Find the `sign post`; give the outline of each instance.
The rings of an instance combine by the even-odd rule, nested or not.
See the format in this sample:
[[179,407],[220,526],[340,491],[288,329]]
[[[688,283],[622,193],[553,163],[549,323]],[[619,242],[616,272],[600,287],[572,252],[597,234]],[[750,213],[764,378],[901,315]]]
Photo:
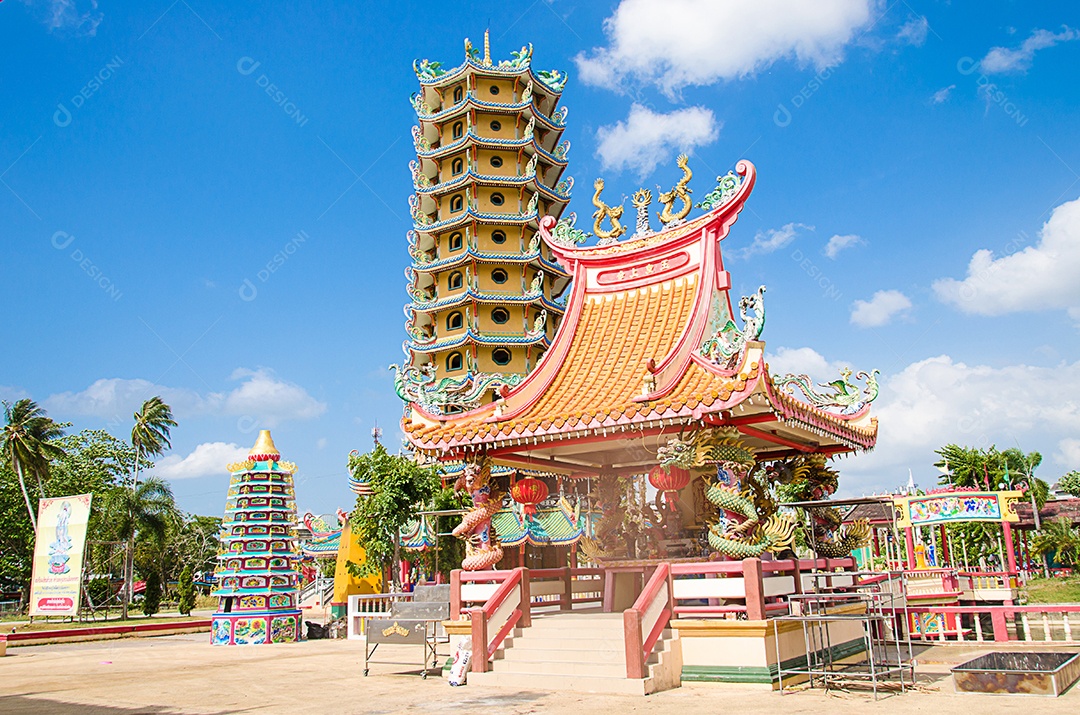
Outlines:
[[86,537],[92,494],[43,499],[39,501],[38,527],[35,546],[30,596],[29,616],[64,616],[75,617],[78,613]]

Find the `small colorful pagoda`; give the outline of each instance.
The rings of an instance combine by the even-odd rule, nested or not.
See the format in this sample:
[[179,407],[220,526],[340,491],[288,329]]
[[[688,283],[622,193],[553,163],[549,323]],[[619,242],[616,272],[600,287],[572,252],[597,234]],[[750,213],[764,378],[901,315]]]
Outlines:
[[405,271],[412,303],[406,306],[405,365],[397,367],[396,390],[404,401],[419,404],[433,414],[455,414],[492,402],[496,389],[518,385],[538,363],[550,344],[565,309],[564,294],[570,279],[538,234],[541,216],[560,217],[570,197],[573,180],[560,178],[567,164],[569,141],[560,141],[568,110],[557,106],[567,77],[559,71],[534,71],[531,66],[532,46],[525,46],[508,60],[492,61],[487,32],[482,53],[466,39],[464,64],[449,71],[439,63],[421,59],[414,66],[421,88],[411,99],[420,124],[412,129],[417,159],[410,164],[416,193],[409,199],[414,228],[407,236],[412,263]]
[[300,639],[301,613],[297,605],[297,577],[295,563],[298,556],[293,533],[296,517],[293,477],[297,465],[282,460],[268,430],[262,430],[246,461],[228,465],[231,476],[215,575],[217,585],[212,594],[219,599],[219,610],[213,614],[211,642],[215,645],[234,645],[294,642]]

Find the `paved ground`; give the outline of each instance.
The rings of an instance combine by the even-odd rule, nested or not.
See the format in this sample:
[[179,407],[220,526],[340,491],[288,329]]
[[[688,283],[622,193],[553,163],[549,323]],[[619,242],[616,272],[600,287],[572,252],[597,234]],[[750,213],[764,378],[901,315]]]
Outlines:
[[[426,680],[408,672],[411,666],[372,662],[370,677],[360,676],[360,644],[352,641],[316,641],[286,646],[211,648],[204,633],[191,635],[59,645],[9,648],[7,657],[0,659],[0,713],[6,715],[43,714],[54,715],[203,715],[225,713],[349,714],[354,713],[452,713],[462,715],[482,710],[498,713],[682,713],[765,713],[782,708],[785,715],[807,713],[837,715],[928,713],[935,715],[981,715],[1037,707],[1040,714],[1074,713],[1080,704],[1080,687],[1055,700],[954,694],[947,672],[948,662],[963,659],[961,652],[937,649],[925,654],[918,691],[886,697],[876,703],[861,693],[824,694],[820,691],[802,691],[783,696],[768,691],[696,683],[645,698],[568,693],[518,692],[472,686],[453,688],[434,674]],[[384,658],[415,661],[419,649],[399,647],[376,654]]]

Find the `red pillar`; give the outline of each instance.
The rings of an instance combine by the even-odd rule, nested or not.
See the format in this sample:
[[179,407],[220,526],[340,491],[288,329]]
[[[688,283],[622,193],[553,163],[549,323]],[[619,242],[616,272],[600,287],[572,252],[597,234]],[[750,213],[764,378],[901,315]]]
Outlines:
[[906,527],[905,530],[906,558],[909,569],[915,569],[914,539],[913,536],[913,527]]
[[880,551],[879,532],[877,528],[873,526],[872,530],[873,538],[873,556],[876,558],[880,557]]
[[1008,570],[1011,576],[1017,573],[1017,567],[1014,546],[1012,536],[1012,528],[1010,522],[1004,521],[1003,524],[1004,537],[1008,564]]

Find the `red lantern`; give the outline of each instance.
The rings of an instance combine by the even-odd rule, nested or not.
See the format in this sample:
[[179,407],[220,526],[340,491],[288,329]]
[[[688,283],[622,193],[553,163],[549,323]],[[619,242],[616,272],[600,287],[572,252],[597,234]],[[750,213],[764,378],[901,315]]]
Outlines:
[[690,482],[691,477],[689,471],[677,466],[664,467],[658,466],[651,470],[648,478],[651,485],[663,493],[665,502],[671,510],[675,510],[678,491],[686,487]]
[[524,511],[526,515],[534,515],[537,510],[536,505],[542,502],[548,497],[549,489],[543,481],[531,477],[527,477],[516,482],[511,489],[511,496],[515,501],[524,505]]

